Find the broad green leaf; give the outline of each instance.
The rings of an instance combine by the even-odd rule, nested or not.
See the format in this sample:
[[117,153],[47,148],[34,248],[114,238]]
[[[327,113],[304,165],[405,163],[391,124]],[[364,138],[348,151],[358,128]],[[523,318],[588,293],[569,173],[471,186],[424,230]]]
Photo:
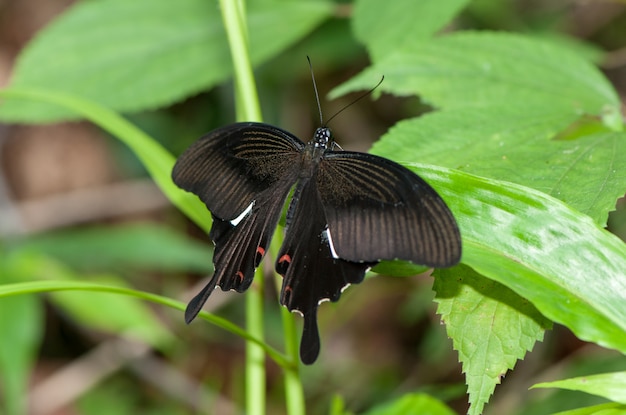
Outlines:
[[437,271],[433,288],[436,292],[435,300],[439,305],[437,311],[445,324],[448,335],[453,341],[454,349],[458,351],[468,386],[470,407],[469,414],[481,414],[496,386],[508,370],[512,369],[518,359],[523,359],[527,351],[531,350],[536,341],[543,339],[544,330],[552,324],[542,316],[532,304],[498,282],[484,278],[465,266],[457,266],[456,268]]
[[407,394],[392,402],[382,405],[366,412],[362,415],[453,415],[456,413],[443,403],[431,396],[424,394]]
[[567,379],[557,381],[540,383],[533,386],[533,388],[557,388],[580,391],[603,397],[615,402],[626,405],[626,372],[614,372],[612,373],[607,373]]
[[343,86],[338,91],[371,85],[383,72],[387,78],[380,87],[395,94],[418,94],[435,105],[443,107],[443,111],[400,123],[374,146],[373,152],[388,157],[414,161],[419,160],[452,167],[488,177],[514,182],[540,190],[565,201],[590,216],[599,224],[605,225],[608,213],[626,189],[626,156],[624,134],[615,132],[623,129],[616,93],[598,70],[576,54],[547,43],[517,35],[486,33],[458,33],[429,41],[408,45],[401,51],[383,60]]
[[605,225],[609,211],[614,210],[616,200],[626,192],[626,133],[610,132],[599,119],[582,117],[553,108],[528,108],[522,103],[515,103],[509,106],[482,108],[470,108],[436,112],[418,118],[400,122],[373,146],[372,152],[381,155],[400,157],[404,160],[417,160],[458,169],[475,174],[500,180],[506,180],[534,188],[557,198],[592,217],[598,224]]
[[[45,88],[84,97],[121,112],[133,112],[167,105],[199,92],[227,79],[233,70],[217,0],[181,0],[174,2],[167,0],[101,0],[79,2],[38,34],[20,55],[11,83],[11,87]],[[251,60],[257,66],[303,37],[332,14],[332,3],[325,1],[257,1],[249,1],[248,18]],[[80,114],[44,103],[6,100],[0,108],[0,118],[5,121],[46,122],[75,118]]]
[[[9,415],[18,415],[26,413],[26,404],[27,388],[30,378],[31,371],[34,367],[43,331],[43,312],[39,301],[32,297],[21,296],[0,299],[0,350],[0,394],[3,398],[0,402],[0,412]],[[19,275],[25,271],[25,267],[17,261],[13,260],[0,251],[0,287],[20,279]]]
[[171,172],[175,161],[174,157],[157,142],[118,114],[94,102],[75,96],[43,89],[18,88],[7,90],[0,90],[0,97],[7,98],[16,98],[22,100],[39,101],[61,106],[83,116],[126,144],[136,155],[163,192],[173,203],[191,219],[208,233],[210,229],[211,218],[204,204],[195,196],[178,188],[171,180]]
[[366,45],[371,56],[372,61],[377,62],[396,49],[401,49],[406,45],[429,37],[442,28],[470,1],[466,0],[400,0],[388,1],[383,8],[379,0],[360,0],[355,2],[352,22],[356,38]]
[[588,61],[596,65],[600,65],[608,54],[599,45],[578,37],[573,37],[563,33],[551,30],[533,33],[528,33],[528,35],[536,38],[544,42],[548,42],[553,44],[557,47],[565,49],[575,53],[583,59]]
[[581,339],[626,352],[626,251],[626,244],[610,233],[600,228],[589,218],[548,195],[523,186],[482,178],[451,170],[421,166],[416,172],[432,184],[447,202],[459,223],[463,240],[463,253],[462,262],[483,276],[501,283],[532,303],[544,316],[569,328]]
[[190,271],[204,273],[211,273],[211,251],[208,245],[190,239],[186,236],[163,226],[148,224],[134,224],[130,225],[83,228],[33,236],[17,243],[15,249],[34,251],[51,256],[74,269],[91,270],[125,270],[141,268],[156,269],[164,271]]
[[524,105],[529,108],[560,110],[575,115],[589,114],[598,115],[607,109],[619,114],[619,99],[615,91],[598,70],[576,54],[548,43],[515,34],[480,32],[461,32],[426,41],[411,43],[384,58],[332,92],[332,97],[354,90],[372,88],[383,73],[386,79],[378,89],[397,95],[418,95],[433,106],[448,109],[497,106]]
[[571,410],[559,412],[552,415],[626,415],[626,405],[622,405],[613,403],[609,403],[607,404],[597,405]]

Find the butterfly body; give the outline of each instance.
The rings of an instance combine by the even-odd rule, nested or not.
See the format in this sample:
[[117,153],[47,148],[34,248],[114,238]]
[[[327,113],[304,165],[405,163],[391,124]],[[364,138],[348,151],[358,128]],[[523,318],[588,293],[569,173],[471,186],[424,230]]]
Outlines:
[[337,301],[347,285],[361,282],[367,269],[384,259],[402,259],[433,267],[444,267],[456,264],[461,256],[460,236],[456,222],[444,202],[428,184],[409,170],[390,160],[364,153],[336,150],[330,130],[325,127],[317,129],[312,140],[306,145],[291,133],[267,124],[249,122],[229,125],[205,135],[180,156],[171,175],[178,186],[198,195],[212,213],[214,222],[209,235],[215,244],[214,258],[215,274],[209,283],[190,303],[185,314],[188,322],[193,319],[216,286],[224,290],[245,291],[251,283],[254,273],[268,249],[271,238],[280,218],[283,206],[292,188],[294,192],[287,213],[284,241],[276,258],[276,270],[284,278],[279,302],[290,310],[299,312],[305,317],[300,353],[303,363],[312,363],[317,357],[320,347],[316,318],[317,307],[322,300]]

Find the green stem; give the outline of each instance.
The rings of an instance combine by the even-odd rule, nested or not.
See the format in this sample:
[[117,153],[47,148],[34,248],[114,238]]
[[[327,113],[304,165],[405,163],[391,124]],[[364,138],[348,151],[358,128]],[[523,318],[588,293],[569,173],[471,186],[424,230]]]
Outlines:
[[[256,344],[251,342],[246,342],[246,364],[245,369],[246,387],[245,391],[246,397],[246,414],[257,414],[261,415],[265,413],[266,399],[265,353],[263,348]],[[263,291],[264,283],[262,267],[258,267],[255,276],[255,282],[250,288],[246,294],[246,321],[248,334],[257,338],[263,339],[264,332],[263,317]]]
[[249,57],[248,40],[248,35],[245,14],[245,5],[243,0],[238,1],[230,0],[220,0],[223,21],[227,34],[234,70],[234,77],[237,101],[237,121],[255,121],[262,122],[262,117],[258,97],[256,91],[256,85]]
[[284,368],[285,373],[284,378],[287,413],[290,415],[305,415],[305,403],[304,394],[301,382],[299,370],[299,363],[298,332],[296,326],[294,316],[284,307],[281,308],[281,314],[285,340],[286,353],[288,357],[294,364]]
[[[281,315],[283,330],[286,359],[294,363],[288,366],[283,366],[286,403],[288,415],[301,415],[305,414],[305,400],[299,370],[299,334],[296,325],[294,315],[286,307],[282,307]],[[278,230],[274,233],[270,248],[273,257],[277,257],[284,238],[282,231]]]
[[[262,117],[256,91],[256,87],[248,52],[248,41],[244,0],[220,0],[222,16],[230,48],[233,63],[235,84],[236,88],[237,116],[238,121],[261,121]],[[263,348],[251,342],[247,342],[245,370],[246,376],[246,413],[250,415],[265,415],[266,400],[266,388],[265,355]],[[258,267],[255,277],[255,282],[246,294],[246,321],[249,334],[263,340],[263,276],[262,267]]]

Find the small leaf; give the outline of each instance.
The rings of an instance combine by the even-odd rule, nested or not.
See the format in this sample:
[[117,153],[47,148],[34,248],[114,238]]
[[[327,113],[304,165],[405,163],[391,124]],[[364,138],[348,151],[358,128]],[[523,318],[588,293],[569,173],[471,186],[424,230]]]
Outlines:
[[407,394],[392,402],[382,405],[366,412],[362,415],[450,415],[455,415],[455,412],[440,401],[426,394]]
[[622,415],[626,414],[626,405],[622,405],[613,403],[606,404],[596,405],[582,408],[555,413],[552,415]]
[[391,276],[400,277],[407,277],[416,275],[427,271],[429,268],[421,265],[417,265],[409,262],[395,260],[397,261],[382,261],[370,270],[375,273],[380,274]]
[[[390,52],[405,45],[430,37],[437,31],[443,28],[469,1],[465,0],[423,0],[419,1],[407,0],[394,1],[381,8],[380,0],[360,0],[355,2],[352,21],[355,37],[366,45],[373,61],[377,62]],[[393,44],[393,48],[388,47]]]
[[582,391],[591,394],[603,397],[612,401],[626,405],[626,372],[614,372],[612,373],[607,373],[566,379],[557,381],[540,383],[533,386],[532,388],[558,388],[570,390]]
[[437,311],[445,324],[448,335],[453,341],[454,349],[458,351],[468,386],[470,407],[469,414],[481,414],[484,406],[488,401],[500,379],[513,367],[518,359],[523,359],[527,351],[531,350],[537,340],[542,340],[545,329],[550,327],[551,323],[542,316],[533,305],[504,286],[492,280],[484,278],[465,266],[458,266],[452,269],[438,270],[433,288],[436,292],[435,300],[439,305]]

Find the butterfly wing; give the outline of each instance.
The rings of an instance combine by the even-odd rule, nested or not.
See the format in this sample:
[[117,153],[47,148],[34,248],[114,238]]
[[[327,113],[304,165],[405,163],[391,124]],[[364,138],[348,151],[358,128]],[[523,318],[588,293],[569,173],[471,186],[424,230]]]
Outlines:
[[445,267],[454,265],[459,262],[461,255],[461,238],[455,219],[443,200],[424,180],[406,168],[390,160],[365,153],[327,151],[320,163],[317,185],[335,250],[339,258],[351,261],[376,261],[384,259],[400,259],[434,267]]
[[280,302],[291,311],[299,311],[304,317],[304,327],[300,350],[300,357],[304,364],[311,364],[316,360],[320,349],[320,341],[317,326],[317,306],[324,300],[337,301],[343,289],[350,284],[361,282],[366,271],[373,264],[350,262],[334,257],[327,234],[327,222],[314,179],[301,180],[296,187],[288,213],[288,224],[285,230],[286,236],[277,258],[276,271],[283,276],[283,281]]
[[305,146],[301,141],[286,131],[266,124],[256,123],[238,123],[215,130],[200,139],[184,152],[177,161],[172,174],[173,181],[180,187],[198,195],[212,213],[214,221],[209,235],[215,244],[214,263],[215,272],[210,282],[188,305],[185,315],[186,321],[190,322],[197,314],[215,287],[219,285],[224,291],[234,289],[241,292],[248,288],[252,281],[255,269],[259,264],[267,249],[273,232],[277,225],[285,199],[297,179],[301,161],[300,153]]
[[239,217],[260,194],[288,176],[297,175],[298,160],[304,145],[299,139],[286,131],[268,124],[249,122],[232,124],[215,130],[202,137],[186,150],[178,159],[173,170],[172,177],[177,186],[195,194],[205,203],[212,214],[221,219],[230,221]]

